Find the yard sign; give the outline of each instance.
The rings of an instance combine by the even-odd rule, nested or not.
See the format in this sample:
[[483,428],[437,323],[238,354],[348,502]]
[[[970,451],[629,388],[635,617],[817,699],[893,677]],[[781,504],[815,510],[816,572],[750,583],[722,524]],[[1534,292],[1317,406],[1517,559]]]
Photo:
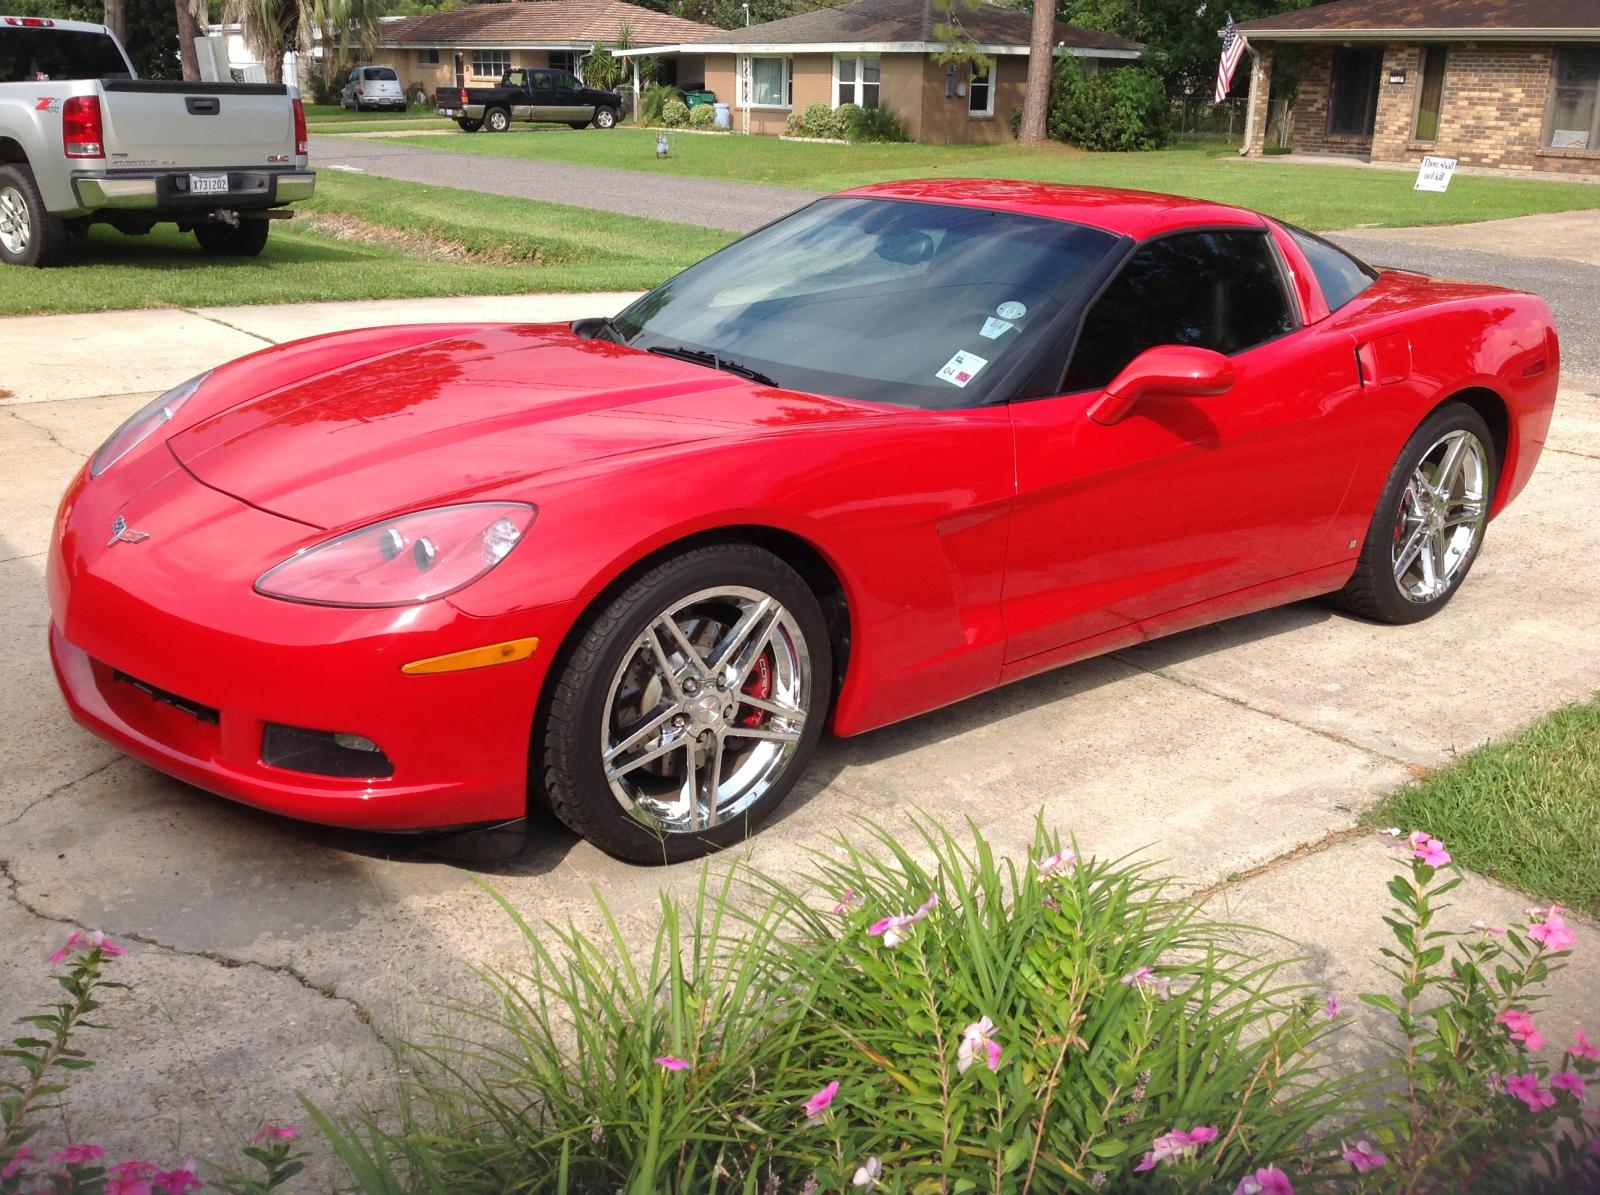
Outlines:
[[1422,161],[1415,185],[1415,190],[1423,191],[1446,192],[1457,165],[1457,159],[1448,157],[1425,156]]

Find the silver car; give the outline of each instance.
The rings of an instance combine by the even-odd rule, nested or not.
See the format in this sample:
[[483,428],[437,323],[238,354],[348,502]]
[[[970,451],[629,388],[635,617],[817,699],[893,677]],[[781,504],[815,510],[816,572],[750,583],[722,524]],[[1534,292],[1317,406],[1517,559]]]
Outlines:
[[376,65],[354,67],[340,93],[340,108],[362,111],[371,108],[404,110],[407,102],[398,74],[392,67]]

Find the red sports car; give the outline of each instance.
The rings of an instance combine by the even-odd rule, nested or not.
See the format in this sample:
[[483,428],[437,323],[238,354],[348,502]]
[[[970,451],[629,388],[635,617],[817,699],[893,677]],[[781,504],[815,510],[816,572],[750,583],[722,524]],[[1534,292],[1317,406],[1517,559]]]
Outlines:
[[1322,239],[1246,210],[1160,195],[1004,181],[944,181],[879,185],[821,200],[682,272],[614,317],[561,325],[418,326],[327,335],[261,351],[185,383],[133,416],[96,454],[63,497],[49,565],[53,659],[77,719],[130,754],[198,786],[269,810],[330,824],[406,831],[518,818],[534,799],[608,852],[640,863],[686,859],[745,837],[783,801],[826,728],[849,736],[1062,664],[1192,626],[1326,593],[1365,617],[1405,624],[1438,612],[1466,578],[1491,518],[1525,486],[1539,456],[1557,391],[1558,345],[1546,304],[1532,295],[1370,268]]

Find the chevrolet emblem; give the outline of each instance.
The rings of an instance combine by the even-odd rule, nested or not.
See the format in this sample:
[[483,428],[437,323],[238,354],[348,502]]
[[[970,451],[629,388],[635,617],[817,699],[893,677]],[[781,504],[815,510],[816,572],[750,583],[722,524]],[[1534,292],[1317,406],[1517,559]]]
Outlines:
[[120,542],[135,544],[149,538],[149,533],[129,528],[126,520],[122,515],[118,515],[114,521],[112,528],[112,535],[108,542],[108,546],[114,545]]

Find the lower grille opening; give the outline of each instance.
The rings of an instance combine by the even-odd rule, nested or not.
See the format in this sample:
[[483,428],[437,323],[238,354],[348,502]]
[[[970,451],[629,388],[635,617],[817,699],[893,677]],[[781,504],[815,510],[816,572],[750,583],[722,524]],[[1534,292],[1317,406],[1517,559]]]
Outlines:
[[341,778],[374,779],[388,778],[394,774],[393,764],[376,743],[362,736],[344,732],[330,732],[269,723],[264,730],[261,753],[262,762],[269,766],[306,773]]
[[113,670],[113,676],[116,681],[127,684],[157,701],[170,705],[191,715],[201,722],[214,725],[219,724],[220,714],[218,710],[151,684],[118,670]]

